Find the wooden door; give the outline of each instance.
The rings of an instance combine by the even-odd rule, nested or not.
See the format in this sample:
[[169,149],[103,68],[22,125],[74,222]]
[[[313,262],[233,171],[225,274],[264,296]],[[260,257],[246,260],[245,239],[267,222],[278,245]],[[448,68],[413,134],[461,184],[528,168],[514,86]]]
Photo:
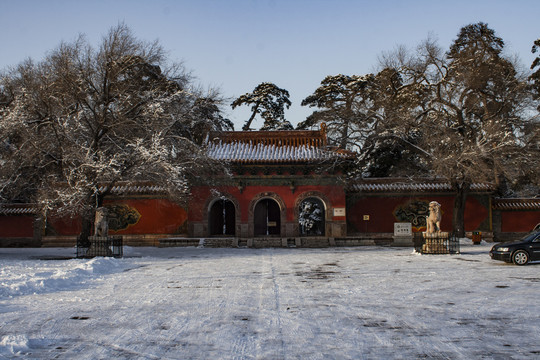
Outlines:
[[254,232],[255,236],[277,235],[279,236],[281,232],[281,222],[280,224],[281,217],[281,213],[279,205],[277,202],[271,199],[263,199],[256,204],[254,212]]

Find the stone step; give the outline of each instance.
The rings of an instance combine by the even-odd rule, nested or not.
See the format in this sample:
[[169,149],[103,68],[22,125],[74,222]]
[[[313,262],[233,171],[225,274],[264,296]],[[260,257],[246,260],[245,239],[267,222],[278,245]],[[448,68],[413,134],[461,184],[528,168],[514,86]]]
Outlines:
[[200,239],[194,238],[176,238],[172,237],[174,238],[163,238],[158,240],[159,242],[159,247],[196,247],[200,244]]
[[42,238],[41,245],[43,247],[75,247],[77,243],[77,237],[75,236],[45,236]]
[[204,241],[203,246],[206,248],[214,248],[229,247],[233,247],[234,239],[235,238],[204,238]]

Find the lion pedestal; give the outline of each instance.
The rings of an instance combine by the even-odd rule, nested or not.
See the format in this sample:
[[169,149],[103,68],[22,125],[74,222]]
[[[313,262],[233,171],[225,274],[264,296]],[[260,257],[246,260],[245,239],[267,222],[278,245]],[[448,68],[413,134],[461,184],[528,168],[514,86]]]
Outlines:
[[423,232],[422,234],[424,239],[424,243],[422,246],[422,253],[429,254],[449,254],[448,242],[449,240],[449,232],[443,232],[431,233]]
[[90,248],[88,249],[87,256],[90,257],[102,256],[109,257],[114,255],[110,247],[111,242],[109,237],[89,236]]

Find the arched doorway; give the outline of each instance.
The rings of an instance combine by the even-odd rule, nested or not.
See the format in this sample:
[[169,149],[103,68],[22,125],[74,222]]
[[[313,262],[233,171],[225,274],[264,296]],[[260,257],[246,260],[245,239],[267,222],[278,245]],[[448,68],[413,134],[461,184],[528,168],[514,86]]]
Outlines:
[[227,199],[219,199],[213,203],[210,209],[209,214],[208,223],[209,225],[210,235],[233,236],[235,235],[236,221],[236,214],[235,207],[233,202]]
[[298,210],[298,219],[300,235],[307,236],[311,235],[314,236],[325,236],[325,208],[323,202],[319,199],[315,197],[309,197],[300,202]]
[[279,204],[274,200],[269,198],[265,198],[256,203],[254,211],[254,215],[253,219],[254,223],[254,236],[277,235],[281,235],[281,212]]

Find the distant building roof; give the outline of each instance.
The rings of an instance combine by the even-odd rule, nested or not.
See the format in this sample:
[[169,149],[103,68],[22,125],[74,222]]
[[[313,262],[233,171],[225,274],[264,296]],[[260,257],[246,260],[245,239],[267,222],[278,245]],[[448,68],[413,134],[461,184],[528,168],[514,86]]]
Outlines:
[[[165,187],[149,183],[135,183],[121,182],[111,188],[110,193],[115,195],[124,194],[149,194],[162,193],[166,191]],[[99,189],[100,192],[105,192],[108,188],[105,186],[100,186]]]
[[[371,179],[361,179],[349,185],[349,191],[354,192],[440,192],[448,192],[453,191],[451,184],[446,181],[437,179],[429,180],[417,179],[381,178]],[[494,190],[494,185],[487,183],[475,183],[471,185],[471,190],[475,192],[489,192]]]
[[0,204],[0,215],[33,215],[38,213],[38,207],[34,204],[25,204],[22,203],[18,204]]
[[505,199],[499,198],[493,200],[492,207],[495,210],[540,210],[540,199],[536,198],[522,199],[513,198],[515,199]]
[[320,130],[260,131],[236,131],[211,133],[208,140],[208,155],[213,159],[236,163],[283,163],[316,162],[339,158],[345,159],[353,157],[353,153],[327,145],[326,128],[323,124]]

